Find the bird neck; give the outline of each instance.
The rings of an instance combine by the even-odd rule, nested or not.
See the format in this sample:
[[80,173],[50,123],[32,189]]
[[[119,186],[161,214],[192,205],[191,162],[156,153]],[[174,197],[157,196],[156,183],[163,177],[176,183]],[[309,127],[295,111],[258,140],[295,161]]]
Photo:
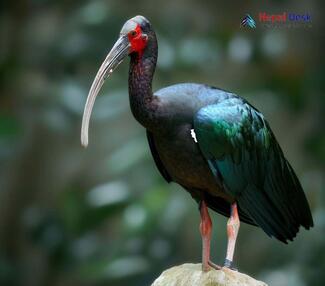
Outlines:
[[157,41],[154,32],[149,35],[149,39],[146,48],[141,55],[136,53],[131,54],[131,58],[129,74],[129,95],[131,110],[136,120],[146,128],[150,129],[150,126],[154,125],[154,117],[157,106],[157,99],[152,92],[152,81],[157,61],[158,49]]

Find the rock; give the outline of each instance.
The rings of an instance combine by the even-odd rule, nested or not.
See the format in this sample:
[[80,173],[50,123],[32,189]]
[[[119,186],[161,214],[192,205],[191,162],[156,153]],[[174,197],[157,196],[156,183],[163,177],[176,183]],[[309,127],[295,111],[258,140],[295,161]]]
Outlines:
[[201,264],[193,264],[187,263],[182,265],[173,267],[164,271],[153,283],[151,286],[218,286],[267,286],[267,284],[263,282],[256,280],[245,274],[240,273],[226,268],[219,270],[212,269],[207,272],[202,272],[201,268]]

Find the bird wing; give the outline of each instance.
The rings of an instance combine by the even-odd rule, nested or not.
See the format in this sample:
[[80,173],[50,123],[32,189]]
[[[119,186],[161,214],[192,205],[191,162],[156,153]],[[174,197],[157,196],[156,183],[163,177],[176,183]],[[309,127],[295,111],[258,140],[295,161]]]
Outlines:
[[292,168],[286,159],[269,126],[261,113],[241,98],[231,98],[220,103],[204,107],[198,111],[194,118],[194,128],[199,146],[210,167],[213,174],[223,185],[226,192],[235,197],[239,207],[255,221],[269,236],[273,236],[282,241],[291,240],[295,237],[300,225],[308,229],[313,226],[312,216],[303,190]]

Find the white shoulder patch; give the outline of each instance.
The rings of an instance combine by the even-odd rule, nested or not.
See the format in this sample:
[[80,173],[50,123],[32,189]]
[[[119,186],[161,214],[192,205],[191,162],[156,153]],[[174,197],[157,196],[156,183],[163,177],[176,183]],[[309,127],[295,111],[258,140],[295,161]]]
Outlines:
[[191,136],[193,139],[196,144],[197,142],[196,134],[194,130],[194,129],[189,130],[191,131]]

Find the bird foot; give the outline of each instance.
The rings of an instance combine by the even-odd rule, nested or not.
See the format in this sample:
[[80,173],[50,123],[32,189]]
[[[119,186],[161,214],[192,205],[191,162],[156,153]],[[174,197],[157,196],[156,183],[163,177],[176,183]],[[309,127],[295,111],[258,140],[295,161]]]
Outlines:
[[221,270],[222,268],[222,267],[214,263],[210,260],[209,259],[208,265],[213,268],[217,270]]
[[234,271],[237,271],[238,273],[238,269],[235,267],[234,262],[228,259],[225,259],[224,266],[226,268],[230,269]]

